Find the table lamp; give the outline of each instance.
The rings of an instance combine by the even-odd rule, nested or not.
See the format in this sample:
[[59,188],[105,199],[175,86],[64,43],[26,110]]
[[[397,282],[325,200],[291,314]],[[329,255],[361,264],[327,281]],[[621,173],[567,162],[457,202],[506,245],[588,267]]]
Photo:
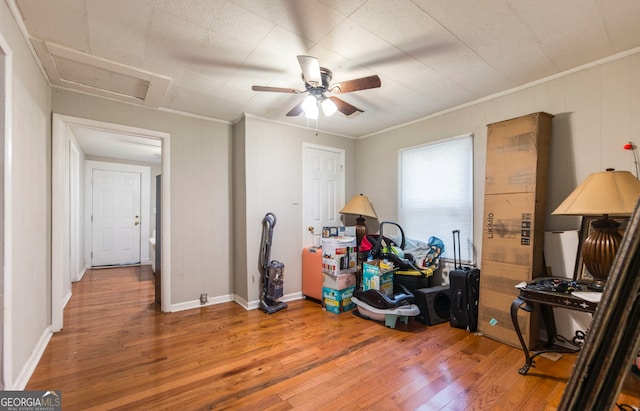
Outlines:
[[628,171],[616,171],[611,168],[605,171],[591,174],[551,213],[555,215],[596,216],[601,217],[591,223],[591,230],[582,245],[582,251],[583,263],[594,278],[594,282],[587,286],[593,290],[602,291],[614,260],[622,238],[618,230],[620,225],[617,221],[609,219],[609,216],[627,216],[631,215],[640,196],[640,181]]
[[359,249],[362,240],[367,233],[367,229],[364,216],[378,219],[376,213],[372,205],[367,196],[360,194],[352,197],[349,201],[340,211],[341,214],[357,215],[356,222],[356,238],[358,249]]

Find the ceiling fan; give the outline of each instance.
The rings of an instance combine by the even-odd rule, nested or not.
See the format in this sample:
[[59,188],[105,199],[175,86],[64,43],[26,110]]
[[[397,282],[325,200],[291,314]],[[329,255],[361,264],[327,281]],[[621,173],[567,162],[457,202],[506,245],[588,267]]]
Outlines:
[[305,86],[305,90],[264,86],[252,86],[252,90],[257,91],[288,93],[300,94],[305,93],[309,94],[306,98],[291,109],[286,116],[297,116],[304,112],[307,118],[318,119],[319,105],[327,117],[339,111],[347,116],[364,111],[339,98],[329,94],[342,94],[362,90],[381,87],[381,79],[376,75],[331,84],[332,72],[328,69],[320,66],[317,58],[311,56],[299,55],[297,58],[302,70],[302,78]]

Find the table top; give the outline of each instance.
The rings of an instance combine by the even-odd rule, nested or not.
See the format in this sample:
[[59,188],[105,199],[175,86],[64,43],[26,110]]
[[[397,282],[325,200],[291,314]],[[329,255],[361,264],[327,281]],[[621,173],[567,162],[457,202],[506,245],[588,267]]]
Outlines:
[[567,281],[568,279],[564,278],[560,279],[551,277],[547,277],[543,279],[537,279],[529,283],[523,287],[519,287],[520,291],[519,298],[526,301],[530,302],[543,304],[575,310],[589,312],[594,312],[598,306],[598,302],[581,298],[571,294],[572,289],[570,286],[566,291],[564,286],[554,290],[533,288],[537,285],[546,280],[556,280]]

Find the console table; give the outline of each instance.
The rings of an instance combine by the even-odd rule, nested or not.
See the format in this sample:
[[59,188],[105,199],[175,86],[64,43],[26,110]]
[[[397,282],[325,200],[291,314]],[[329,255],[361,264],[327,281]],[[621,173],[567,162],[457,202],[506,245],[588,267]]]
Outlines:
[[[564,353],[572,353],[580,350],[580,346],[576,345],[576,348],[563,347],[556,344],[558,335],[556,331],[553,307],[559,307],[572,310],[587,312],[593,314],[597,307],[598,303],[585,300],[574,296],[568,293],[545,291],[527,288],[520,288],[520,294],[513,302],[511,306],[511,316],[513,325],[523,349],[525,357],[525,363],[523,367],[519,369],[519,373],[523,375],[527,374],[533,363],[534,358],[541,354],[549,352]],[[529,313],[533,312],[538,306],[544,323],[547,334],[547,340],[542,350],[534,351],[529,350],[522,335],[517,318],[518,310],[521,309]]]

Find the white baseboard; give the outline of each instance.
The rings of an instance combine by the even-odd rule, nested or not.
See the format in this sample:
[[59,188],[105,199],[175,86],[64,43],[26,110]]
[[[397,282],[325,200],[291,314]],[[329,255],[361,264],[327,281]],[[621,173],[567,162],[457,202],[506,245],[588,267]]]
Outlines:
[[5,387],[6,390],[24,390],[39,362],[53,334],[51,328],[47,327],[44,332],[31,355],[23,367],[16,380],[12,382],[12,387]]
[[[251,310],[259,308],[260,301],[256,300],[249,302],[243,298],[235,294],[234,300],[237,304],[241,305],[246,310]],[[285,302],[297,300],[304,299],[302,292],[298,292],[296,293],[288,294],[282,297],[280,300]]]
[[259,302],[257,301],[248,302],[247,300],[237,295],[234,295],[234,302],[235,302],[246,310],[250,310],[258,308],[258,306]]
[[170,305],[170,312],[175,312],[187,310],[189,309],[200,308],[204,306],[219,304],[221,303],[234,301],[233,295],[223,295],[225,296],[212,297],[208,298],[207,304],[201,304],[200,300],[198,299],[175,304]]
[[299,300],[304,299],[302,292],[298,292],[296,293],[288,294],[282,297],[281,300],[286,302],[291,301]]
[[[232,301],[235,302],[247,310],[257,309],[259,306],[259,300],[255,300],[250,302],[237,295],[223,295],[225,296],[211,297],[209,298],[207,304],[201,304],[199,299],[175,304],[171,305],[170,312],[175,312],[198,308],[209,305],[213,305]],[[300,292],[284,295],[281,300],[285,302],[303,299],[304,295]]]
[[72,296],[72,292],[70,290],[65,297],[63,299],[63,309],[64,309],[70,300]]
[[74,282],[77,282],[81,281],[86,272],[87,268],[88,267],[84,267],[81,271],[77,276],[77,280]]

